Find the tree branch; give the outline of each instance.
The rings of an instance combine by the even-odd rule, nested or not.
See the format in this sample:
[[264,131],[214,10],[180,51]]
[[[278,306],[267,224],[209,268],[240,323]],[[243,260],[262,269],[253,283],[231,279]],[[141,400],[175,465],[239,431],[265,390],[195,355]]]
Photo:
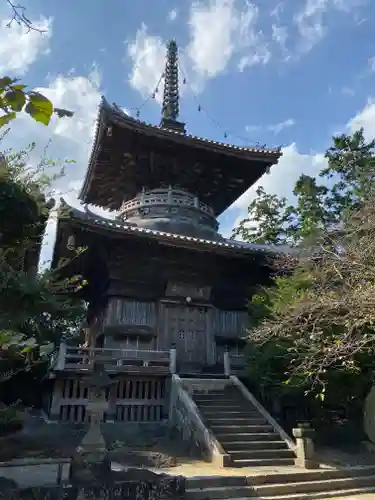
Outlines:
[[20,26],[25,26],[28,31],[35,31],[41,33],[45,33],[46,31],[39,28],[35,27],[30,19],[26,15],[26,8],[19,4],[15,4],[10,0],[5,0],[10,7],[13,13],[13,15],[9,22],[8,21],[7,27],[11,27],[13,23],[17,23]]

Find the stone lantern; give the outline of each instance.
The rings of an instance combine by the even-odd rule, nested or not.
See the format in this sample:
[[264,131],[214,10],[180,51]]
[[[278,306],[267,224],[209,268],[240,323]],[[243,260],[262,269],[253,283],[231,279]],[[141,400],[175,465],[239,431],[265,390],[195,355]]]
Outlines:
[[93,469],[100,469],[103,473],[105,469],[110,473],[110,463],[107,458],[107,451],[105,441],[101,431],[101,424],[104,414],[108,407],[108,403],[106,399],[106,391],[114,382],[108,375],[102,363],[95,362],[93,370],[90,376],[84,380],[84,384],[89,388],[89,397],[86,409],[90,417],[89,429],[83,438],[81,443],[76,450],[76,454],[72,462],[72,468],[71,473],[75,476],[79,475],[81,479],[93,474]]

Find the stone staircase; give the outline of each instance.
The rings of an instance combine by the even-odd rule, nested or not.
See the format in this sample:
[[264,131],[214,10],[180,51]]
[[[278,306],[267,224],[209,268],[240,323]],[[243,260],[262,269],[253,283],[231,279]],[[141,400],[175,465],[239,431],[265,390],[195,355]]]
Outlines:
[[294,452],[267,421],[251,403],[245,399],[239,390],[234,385],[221,389],[208,392],[197,392],[192,395],[207,428],[209,428],[230,458],[231,465],[235,467],[264,466],[283,466],[294,465],[295,456]]
[[309,500],[335,498],[348,496],[360,499],[362,494],[366,493],[375,495],[375,466],[370,467],[352,468],[338,470],[324,469],[314,471],[281,473],[273,473],[254,475],[249,477],[241,476],[223,476],[192,478],[188,479],[186,500],[214,500],[218,499],[235,500],[253,499],[272,500]]

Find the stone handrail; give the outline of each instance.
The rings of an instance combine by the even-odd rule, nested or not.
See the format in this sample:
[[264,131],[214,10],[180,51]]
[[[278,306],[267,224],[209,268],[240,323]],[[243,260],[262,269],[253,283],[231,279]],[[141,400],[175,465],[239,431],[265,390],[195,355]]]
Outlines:
[[280,435],[280,436],[286,443],[291,450],[295,451],[296,445],[294,441],[284,430],[278,423],[260,403],[255,397],[236,376],[232,375],[229,378],[242,394],[244,398],[248,400],[258,411],[267,421],[273,428],[276,433]]
[[175,374],[172,378],[169,421],[171,425],[178,429],[181,432],[183,441],[195,442],[196,446],[213,462],[222,468],[227,465],[230,457],[226,453],[215,437],[205,425],[201,415],[196,405],[183,385],[182,381],[179,376]]

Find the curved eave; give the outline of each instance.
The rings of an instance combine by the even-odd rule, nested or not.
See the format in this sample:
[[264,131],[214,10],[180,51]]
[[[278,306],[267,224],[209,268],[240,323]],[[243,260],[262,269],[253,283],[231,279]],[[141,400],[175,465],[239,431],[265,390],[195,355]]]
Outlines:
[[[97,232],[112,237],[132,236],[136,237],[152,239],[166,245],[183,247],[198,251],[207,251],[224,254],[228,256],[249,256],[262,255],[266,258],[275,258],[277,255],[290,253],[292,250],[287,247],[278,248],[277,246],[250,244],[237,241],[224,239],[220,241],[209,240],[154,230],[146,229],[98,216],[90,212],[83,212],[64,204],[63,208],[65,212],[63,216],[59,218],[56,245],[60,242],[64,240],[59,233],[62,229],[62,224],[67,223],[91,232]],[[55,246],[54,257],[54,261],[58,260],[57,249]]]
[[[97,160],[104,134],[108,127],[113,126],[140,134],[146,137],[151,136],[161,141],[169,141],[196,149],[203,149],[214,154],[218,154],[244,161],[254,161],[264,165],[264,170],[258,174],[257,178],[261,177],[267,167],[276,164],[279,159],[282,155],[281,148],[241,147],[186,134],[180,131],[162,128],[159,126],[152,125],[126,115],[120,108],[115,105],[111,105],[102,97],[99,108],[91,154],[90,156],[88,169],[79,196],[80,199],[88,203],[94,203],[89,194],[91,182]],[[244,191],[251,185],[244,187]]]

